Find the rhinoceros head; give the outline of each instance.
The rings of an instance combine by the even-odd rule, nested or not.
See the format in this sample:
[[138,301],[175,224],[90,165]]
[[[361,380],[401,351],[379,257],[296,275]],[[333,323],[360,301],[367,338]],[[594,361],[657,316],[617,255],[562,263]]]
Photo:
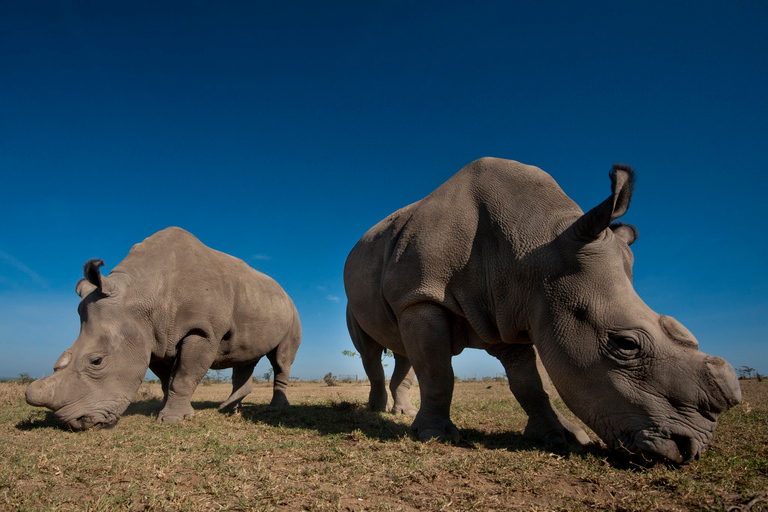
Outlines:
[[633,256],[630,246],[638,236],[635,227],[613,222],[626,212],[632,195],[633,175],[631,167],[618,165],[610,172],[614,192],[608,199],[579,218],[549,245],[544,261],[543,300],[534,330],[536,344],[545,367],[562,398],[569,408],[611,447],[681,463],[700,458],[710,441],[719,415],[742,400],[736,373],[725,360],[699,352],[697,339],[675,319],[655,313],[638,296],[632,285]]
[[81,320],[80,334],[74,344],[60,356],[54,366],[54,372],[51,376],[34,381],[26,390],[26,400],[31,405],[47,407],[55,412],[56,420],[74,430],[114,426],[135,395],[148,367],[151,350],[143,340],[147,340],[146,328],[127,299],[125,282],[117,276],[102,277],[98,268],[104,264],[101,260],[90,260],[84,267],[85,278],[78,283],[77,292],[82,299],[78,309]]

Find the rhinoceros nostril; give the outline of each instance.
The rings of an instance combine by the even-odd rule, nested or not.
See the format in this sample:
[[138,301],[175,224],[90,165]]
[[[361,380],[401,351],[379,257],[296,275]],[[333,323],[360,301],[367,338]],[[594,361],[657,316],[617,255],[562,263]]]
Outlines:
[[691,460],[698,460],[699,454],[695,452],[693,440],[689,437],[680,435],[672,434],[671,439],[677,447],[683,462],[688,462]]
[[717,422],[718,414],[710,410],[706,405],[702,404],[697,409],[700,415],[712,422]]

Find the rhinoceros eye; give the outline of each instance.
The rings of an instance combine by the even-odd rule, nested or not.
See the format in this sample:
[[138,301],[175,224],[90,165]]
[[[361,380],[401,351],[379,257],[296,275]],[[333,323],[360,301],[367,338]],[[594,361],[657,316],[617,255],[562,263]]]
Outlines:
[[103,360],[103,358],[99,356],[96,356],[91,359],[90,364],[93,366],[99,366],[102,364]]
[[608,351],[610,355],[618,359],[625,360],[629,360],[634,358],[640,353],[641,349],[640,343],[633,337],[624,333],[610,333],[608,339]]

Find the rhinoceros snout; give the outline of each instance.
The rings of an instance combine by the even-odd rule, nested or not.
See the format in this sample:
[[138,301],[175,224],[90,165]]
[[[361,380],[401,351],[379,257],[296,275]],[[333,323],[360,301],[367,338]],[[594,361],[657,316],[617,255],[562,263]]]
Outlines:
[[52,389],[49,382],[45,379],[39,379],[31,383],[25,390],[25,398],[28,404],[34,406],[51,408],[52,396]]
[[728,362],[719,357],[709,356],[706,361],[706,365],[710,379],[710,398],[708,406],[709,410],[717,414],[724,412],[730,408],[742,402],[742,394],[738,378],[734,369]]

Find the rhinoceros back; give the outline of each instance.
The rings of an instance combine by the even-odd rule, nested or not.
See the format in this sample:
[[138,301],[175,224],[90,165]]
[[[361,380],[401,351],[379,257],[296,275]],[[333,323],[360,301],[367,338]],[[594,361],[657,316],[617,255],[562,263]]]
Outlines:
[[494,311],[488,311],[495,299],[494,283],[496,276],[516,272],[515,265],[537,247],[548,242],[582,212],[547,173],[535,167],[508,160],[483,158],[463,168],[427,197],[394,213],[369,230],[352,250],[345,265],[345,283],[350,309],[364,330],[377,339],[398,339],[396,319],[400,312],[416,303],[426,301],[440,304],[457,314],[487,324],[480,331],[494,331]]
[[157,351],[163,353],[173,349],[173,345],[190,332],[198,330],[206,334],[212,341],[220,344],[219,356],[215,362],[217,366],[230,364],[264,355],[288,337],[300,337],[300,326],[296,309],[291,299],[273,279],[247,265],[244,261],[206,246],[190,233],[180,228],[170,227],[159,232],[133,247],[128,255],[114,271],[129,274],[133,279],[132,293],[143,295],[141,301],[151,305],[151,313],[158,344],[166,346]]

